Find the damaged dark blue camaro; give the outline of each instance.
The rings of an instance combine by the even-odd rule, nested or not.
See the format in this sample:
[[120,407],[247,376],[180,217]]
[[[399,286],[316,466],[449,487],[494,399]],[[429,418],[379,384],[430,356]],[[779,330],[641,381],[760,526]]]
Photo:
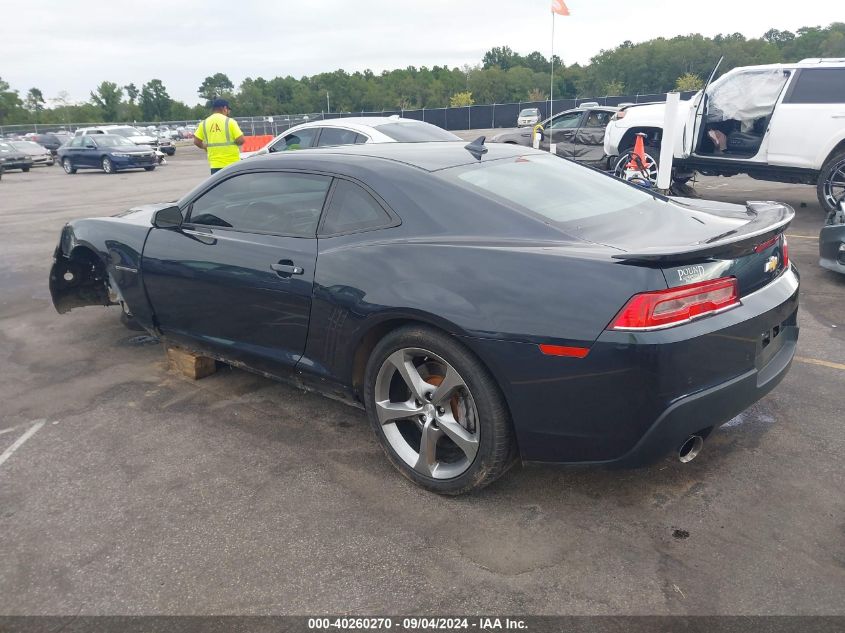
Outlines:
[[796,345],[799,277],[789,260],[784,232],[795,213],[788,205],[752,201],[745,206],[663,197],[554,156],[521,146],[450,143],[363,145],[278,154],[244,161],[219,172],[174,204],[141,206],[116,216],[75,221],[64,227],[49,279],[53,301],[60,314],[78,306],[119,304],[126,318],[175,345],[273,377],[288,379],[362,404],[387,457],[402,474],[427,489],[453,495],[488,485],[517,461],[640,465],[677,450],[682,460],[694,458],[709,433],[768,393],[788,372]]

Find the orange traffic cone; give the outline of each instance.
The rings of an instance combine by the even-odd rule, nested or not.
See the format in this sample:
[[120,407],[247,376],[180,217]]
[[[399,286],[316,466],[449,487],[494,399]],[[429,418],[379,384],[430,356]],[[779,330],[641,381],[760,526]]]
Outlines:
[[644,139],[647,135],[641,132],[637,134],[633,151],[629,162],[626,167],[627,170],[640,171],[646,168],[646,160],[644,146]]

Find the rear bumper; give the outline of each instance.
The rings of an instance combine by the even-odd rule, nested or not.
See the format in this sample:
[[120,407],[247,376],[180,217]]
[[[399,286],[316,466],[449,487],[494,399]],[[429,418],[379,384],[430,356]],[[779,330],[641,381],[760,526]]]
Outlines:
[[764,288],[742,298],[741,306],[674,328],[649,332],[605,331],[591,346],[587,358],[544,357],[533,344],[475,339],[469,343],[496,376],[508,402],[522,459],[528,462],[603,464],[630,467],[646,464],[678,448],[688,435],[718,427],[748,408],[774,388],[790,369],[798,335],[797,318],[799,283],[797,272],[792,268]]
[[819,264],[823,267],[832,271],[845,274],[845,224],[838,224],[836,225],[829,225],[822,228],[819,238]]
[[784,378],[790,368],[795,351],[798,335],[798,325],[785,327],[779,335],[786,338],[777,352],[763,368],[751,370],[735,378],[690,396],[680,399],[668,407],[641,439],[627,454],[611,461],[612,465],[622,467],[636,467],[651,463],[671,452],[679,449],[682,443],[691,435],[705,433],[725,423],[748,408],[767,394]]
[[4,162],[2,165],[4,170],[6,171],[18,169],[29,168],[33,166],[33,160],[16,160],[14,161]]

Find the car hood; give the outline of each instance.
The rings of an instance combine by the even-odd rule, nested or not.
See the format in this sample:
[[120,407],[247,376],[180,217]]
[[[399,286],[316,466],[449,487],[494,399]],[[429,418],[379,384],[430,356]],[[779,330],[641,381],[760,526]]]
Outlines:
[[9,160],[18,160],[25,159],[29,158],[29,155],[23,152],[16,150],[0,150],[0,159]]
[[120,146],[103,148],[110,152],[125,153],[130,153],[134,154],[139,153],[144,153],[155,152],[154,148],[149,145],[143,144],[136,144],[135,147]]
[[43,148],[38,149],[26,150],[21,150],[22,153],[32,156],[42,156],[50,153],[49,149]]

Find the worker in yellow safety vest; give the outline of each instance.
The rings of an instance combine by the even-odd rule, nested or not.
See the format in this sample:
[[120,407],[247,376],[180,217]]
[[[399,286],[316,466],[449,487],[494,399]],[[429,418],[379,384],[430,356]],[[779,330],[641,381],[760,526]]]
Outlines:
[[221,169],[240,160],[240,147],[245,143],[245,137],[235,120],[229,117],[231,109],[227,100],[216,97],[211,104],[213,112],[210,116],[201,122],[194,134],[194,143],[197,147],[206,150],[211,174],[214,174]]

